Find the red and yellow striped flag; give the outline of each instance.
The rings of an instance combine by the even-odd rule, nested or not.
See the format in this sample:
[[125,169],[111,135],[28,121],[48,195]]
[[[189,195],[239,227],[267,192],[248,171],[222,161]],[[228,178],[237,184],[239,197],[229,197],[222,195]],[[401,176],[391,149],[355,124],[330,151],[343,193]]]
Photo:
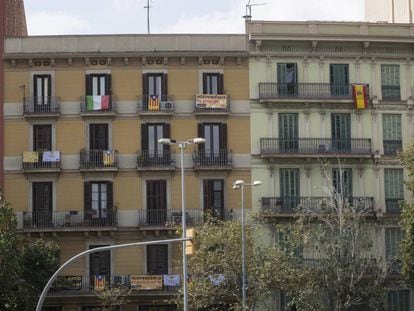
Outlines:
[[353,95],[356,108],[359,109],[364,109],[368,107],[368,106],[367,85],[353,85],[352,87],[353,91]]

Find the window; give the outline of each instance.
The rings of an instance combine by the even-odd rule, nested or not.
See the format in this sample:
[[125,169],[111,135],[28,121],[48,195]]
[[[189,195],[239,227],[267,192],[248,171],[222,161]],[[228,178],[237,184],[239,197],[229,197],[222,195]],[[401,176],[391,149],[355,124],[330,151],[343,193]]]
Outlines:
[[[105,286],[109,283],[111,274],[111,250],[102,251],[90,254],[89,257],[89,267],[90,283],[93,289],[97,286],[102,287],[100,286]],[[90,245],[88,249],[93,249],[98,247],[107,246],[105,245]],[[99,278],[103,276],[103,279]],[[98,283],[98,280],[102,282]]]
[[147,274],[152,275],[161,275],[168,274],[168,245],[147,245]]
[[330,67],[330,77],[331,91],[331,95],[334,96],[341,97],[349,95],[350,91],[349,82],[349,65],[347,64],[331,64]]
[[332,179],[334,191],[339,194],[343,196],[342,197],[351,199],[353,195],[353,192],[352,169],[346,168],[338,169],[340,168],[334,168],[332,171]]
[[384,181],[385,193],[386,213],[400,213],[399,202],[404,200],[404,196],[403,173],[403,169],[384,169]]
[[400,272],[400,262],[398,258],[400,254],[399,245],[403,237],[403,231],[399,228],[385,228],[385,258],[389,265],[391,272]]
[[100,96],[111,95],[111,75],[109,74],[87,74],[86,77],[86,95],[89,96]]
[[109,145],[108,132],[108,124],[104,123],[105,124],[90,124],[89,127],[89,149],[92,150],[108,150]]
[[39,125],[35,124],[37,125],[33,125],[33,151],[48,151],[52,150],[52,126],[49,124],[43,125],[45,124]]
[[294,113],[280,113],[279,116],[279,147],[281,152],[296,152],[298,149],[298,114]]
[[383,139],[384,155],[396,155],[398,151],[402,151],[402,140],[401,119],[401,115],[397,114],[383,114]]
[[280,194],[282,202],[282,209],[291,210],[295,209],[299,203],[300,197],[300,184],[299,169],[292,169],[280,169]]
[[223,80],[223,74],[217,73],[203,73],[203,94],[209,94],[213,95],[222,94],[224,93]]
[[91,225],[105,225],[106,223],[111,224],[114,219],[113,214],[113,186],[112,182],[108,181],[93,181],[89,182],[85,182],[84,187],[84,200],[85,218],[90,221],[91,221]]
[[47,227],[52,225],[53,201],[53,182],[32,182],[32,199],[33,225],[40,227]]
[[50,110],[51,85],[51,74],[43,74],[39,75],[33,75],[33,92],[35,107],[34,105],[35,112],[49,112]]
[[331,127],[332,147],[333,151],[346,152],[351,152],[351,121],[350,114],[340,113],[342,114],[331,114]]
[[280,310],[283,311],[296,311],[296,307],[294,306],[289,306],[290,301],[291,301],[287,293],[285,292],[281,292],[280,295]]
[[390,291],[389,290],[387,299],[388,301],[388,311],[409,311],[411,310],[410,305],[410,291],[408,290],[399,290],[397,291]]
[[297,78],[297,67],[296,63],[277,63],[277,73],[278,91],[279,95],[285,96],[292,95],[297,95],[298,91]]
[[147,212],[147,224],[155,226],[164,226],[167,221],[167,180],[147,180],[146,183]]
[[400,100],[400,72],[399,65],[381,65],[381,80],[382,98],[392,100]]
[[177,311],[176,306],[170,305],[143,305],[139,307],[139,311]]
[[199,144],[198,146],[199,150],[204,150],[205,154],[209,156],[213,156],[215,157],[219,156],[222,151],[223,150],[227,149],[227,125],[218,123],[206,123],[202,124],[199,124],[198,131],[198,135],[206,140],[204,144]]
[[170,146],[158,143],[158,140],[162,138],[170,138],[170,124],[162,123],[150,123],[146,124],[141,124],[141,144],[144,155],[148,161],[158,161],[164,159],[168,162],[170,159]]
[[62,311],[62,307],[42,307],[42,311]]
[[220,219],[224,219],[224,181],[220,179],[218,180],[203,180],[203,190],[204,212],[210,213],[212,217],[216,217]]

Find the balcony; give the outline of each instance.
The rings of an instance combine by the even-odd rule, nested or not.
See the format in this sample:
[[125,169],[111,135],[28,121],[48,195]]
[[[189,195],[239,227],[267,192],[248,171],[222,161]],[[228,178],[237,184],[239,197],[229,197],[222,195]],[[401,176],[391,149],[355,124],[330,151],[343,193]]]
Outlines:
[[304,157],[335,157],[339,156],[354,157],[371,157],[371,139],[357,138],[342,139],[322,138],[298,138],[294,139],[272,138],[260,138],[260,145],[261,155],[263,158],[270,157]]
[[172,151],[165,150],[161,152],[156,152],[147,150],[143,150],[138,152],[137,165],[137,169],[141,171],[152,170],[175,170],[175,153],[171,152]]
[[400,87],[399,85],[395,86],[387,85],[383,85],[381,86],[382,94],[382,99],[385,100],[395,101],[399,101],[401,100],[400,91]]
[[386,198],[385,200],[386,210],[386,214],[392,216],[399,216],[401,212],[401,210],[400,205],[404,202],[404,198]]
[[216,152],[212,152],[204,150],[198,150],[193,152],[193,158],[194,166],[196,170],[230,170],[232,167],[232,152],[226,149],[221,149]]
[[[266,215],[271,214],[291,215],[302,211],[305,213],[319,213],[328,211],[332,208],[332,204],[337,204],[333,198],[325,197],[264,197],[261,199],[262,205],[262,210]],[[373,197],[350,197],[348,203],[362,213],[373,213],[374,211]]]
[[110,95],[106,95],[104,96],[90,96],[82,97],[80,107],[81,115],[85,117],[95,117],[110,116],[112,117],[116,115],[117,111],[116,106],[116,102],[114,96]]
[[32,117],[51,117],[55,118],[59,116],[60,108],[59,97],[51,96],[39,96],[35,97],[25,97],[24,100],[24,109],[23,107],[24,116],[28,118]]
[[385,140],[383,141],[384,155],[387,156],[396,156],[401,150],[402,152],[402,140]]
[[313,83],[259,83],[259,100],[277,100],[281,99],[284,100],[289,99],[293,100],[297,99],[318,100],[325,99],[353,101],[352,85],[350,84]]
[[33,151],[29,152],[23,152],[22,159],[22,168],[24,173],[40,173],[44,172],[47,173],[60,172],[61,168],[61,155],[59,151]]
[[174,112],[174,104],[173,97],[168,95],[163,95],[155,97],[155,98],[148,95],[142,95],[142,101],[138,103],[138,107],[137,107],[139,114],[144,115],[172,115]]
[[211,94],[197,94],[195,100],[194,113],[197,115],[213,115],[222,114],[226,115],[230,113],[230,96],[223,94],[219,94],[215,95]]
[[105,216],[97,217],[95,210],[81,211],[73,210],[71,211],[34,212],[23,212],[23,231],[52,231],[95,230],[112,230],[117,227],[117,216],[116,211],[106,211]]
[[80,170],[84,170],[89,171],[87,170],[108,171],[118,171],[118,151],[114,150],[87,150],[83,149],[80,153]]

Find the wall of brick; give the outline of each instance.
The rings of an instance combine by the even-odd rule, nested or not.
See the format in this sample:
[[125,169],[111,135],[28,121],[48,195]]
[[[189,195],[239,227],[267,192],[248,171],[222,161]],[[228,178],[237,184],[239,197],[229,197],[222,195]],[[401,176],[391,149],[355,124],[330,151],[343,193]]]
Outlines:
[[25,12],[24,5],[24,0],[0,0],[5,2],[6,8],[5,12],[6,12],[5,18],[6,26],[6,30],[5,37],[23,36],[27,36],[27,29]]

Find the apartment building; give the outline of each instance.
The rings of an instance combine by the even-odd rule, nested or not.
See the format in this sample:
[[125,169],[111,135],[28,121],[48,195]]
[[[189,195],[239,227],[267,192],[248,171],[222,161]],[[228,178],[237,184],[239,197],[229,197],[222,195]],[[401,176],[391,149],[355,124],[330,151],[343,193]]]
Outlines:
[[[277,22],[253,21],[247,23],[250,56],[249,67],[250,74],[252,179],[262,181],[264,186],[254,188],[252,195],[253,209],[265,211],[270,218],[279,223],[294,215],[298,207],[317,209],[327,200],[326,186],[332,186],[355,203],[362,204],[365,210],[381,224],[381,230],[376,233],[375,248],[377,255],[390,260],[397,255],[397,246],[401,238],[401,230],[398,225],[400,211],[398,202],[410,197],[402,183],[407,173],[396,158],[396,153],[413,143],[413,85],[414,81],[412,39],[413,30],[412,25],[321,22]],[[388,310],[413,310],[413,293],[403,288],[389,292],[387,299]],[[353,96],[353,84],[366,89],[367,106],[357,108]],[[281,295],[274,298],[275,310],[287,310],[285,296]],[[269,242],[275,242],[277,238],[275,232],[268,232]]]
[[[188,227],[202,222],[207,212],[220,219],[235,219],[239,216],[240,194],[232,189],[232,183],[239,179],[250,180],[250,124],[248,56],[245,35],[99,35],[93,36],[75,36],[15,37],[5,39],[4,67],[5,71],[4,98],[5,156],[5,196],[17,213],[20,232],[33,239],[54,240],[60,245],[60,263],[80,252],[99,246],[176,237],[176,227],[181,221],[181,189],[179,151],[177,147],[158,144],[159,138],[171,138],[180,141],[198,137],[205,138],[206,144],[186,147],[184,155],[187,216]],[[176,309],[166,301],[182,286],[181,267],[181,251],[179,245],[167,244],[99,252],[77,261],[67,268],[46,299],[47,310],[81,311],[100,310],[94,292],[110,285],[121,284],[132,289],[128,304],[120,310],[163,311]],[[246,203],[251,201],[250,193],[246,192]]]
[[413,12],[414,0],[365,0],[365,20],[369,22],[373,22],[404,23],[413,23]]

